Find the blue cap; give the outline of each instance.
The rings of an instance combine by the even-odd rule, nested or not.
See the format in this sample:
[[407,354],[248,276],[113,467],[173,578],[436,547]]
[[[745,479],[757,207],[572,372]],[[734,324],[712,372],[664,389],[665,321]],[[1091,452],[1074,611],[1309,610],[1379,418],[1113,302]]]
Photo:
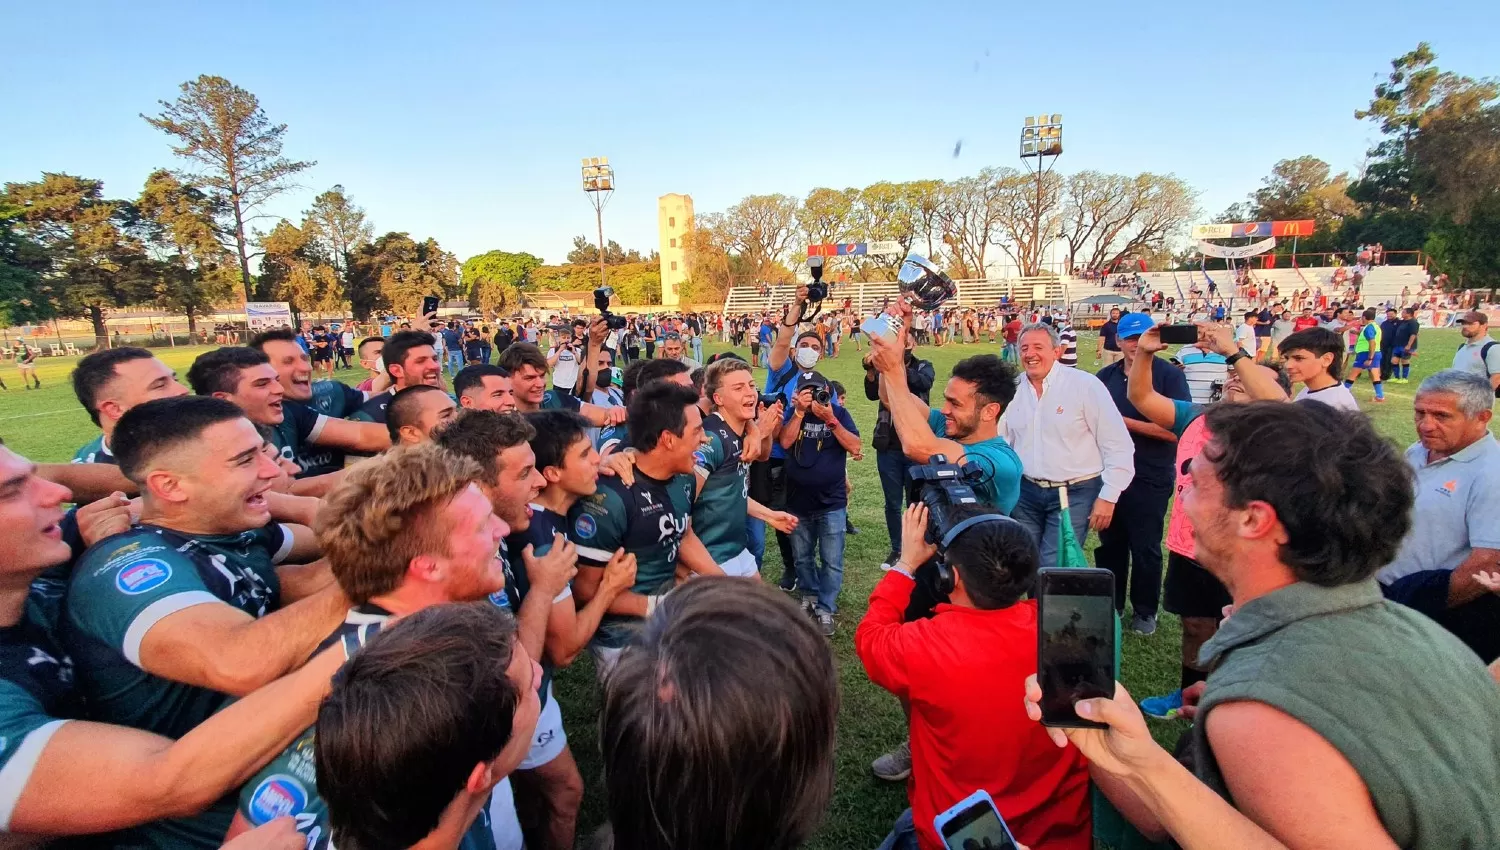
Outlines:
[[1126,339],[1138,337],[1155,326],[1155,322],[1150,315],[1144,312],[1133,312],[1124,315],[1118,320],[1117,329],[1117,334],[1120,339]]

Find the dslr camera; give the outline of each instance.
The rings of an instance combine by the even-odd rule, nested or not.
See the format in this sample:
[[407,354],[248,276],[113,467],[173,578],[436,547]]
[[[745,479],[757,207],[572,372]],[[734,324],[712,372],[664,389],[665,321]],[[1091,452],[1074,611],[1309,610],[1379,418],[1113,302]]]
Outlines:
[[928,542],[936,545],[953,526],[952,508],[958,505],[978,504],[979,500],[972,486],[983,479],[984,472],[978,464],[971,461],[960,466],[948,462],[944,455],[934,453],[926,464],[911,466],[908,470],[908,502],[921,501],[929,510],[929,520],[925,537]]
[[796,319],[797,324],[810,321],[820,313],[822,308],[822,301],[828,297],[829,291],[828,284],[822,282],[823,269],[823,258],[819,256],[808,257],[808,268],[813,282],[807,285],[808,299],[802,306],[800,314]]
[[625,328],[627,324],[626,318],[611,313],[609,309],[611,300],[614,295],[613,287],[603,286],[594,290],[594,305],[606,322],[608,329],[617,330]]

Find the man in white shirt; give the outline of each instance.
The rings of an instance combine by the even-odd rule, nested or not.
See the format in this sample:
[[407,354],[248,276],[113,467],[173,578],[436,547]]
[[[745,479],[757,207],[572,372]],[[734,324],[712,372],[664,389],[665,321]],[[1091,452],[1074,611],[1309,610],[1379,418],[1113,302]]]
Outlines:
[[1228,376],[1229,368],[1226,364],[1224,356],[1212,350],[1201,337],[1197,343],[1182,346],[1171,360],[1183,370],[1188,385],[1192,403],[1206,405],[1218,400]]
[[1064,349],[1054,327],[1036,323],[1022,329],[1018,340],[1023,374],[1014,400],[1000,420],[1000,433],[1020,456],[1023,467],[1020,498],[1012,516],[1028,528],[1039,542],[1043,568],[1057,565],[1060,534],[1060,487],[1067,486],[1072,530],[1081,544],[1090,529],[1104,529],[1110,524],[1117,500],[1134,477],[1134,443],[1107,389],[1091,374],[1059,365]]
[[1251,310],[1244,313],[1244,323],[1237,327],[1235,333],[1235,338],[1241,349],[1253,359],[1257,359],[1259,345],[1257,339],[1255,329],[1259,319],[1259,311]]
[[575,330],[573,339],[563,338],[557,346],[549,348],[546,355],[549,367],[552,371],[553,387],[560,392],[570,393],[574,390],[579,374],[579,359],[583,356],[584,347],[578,339]]

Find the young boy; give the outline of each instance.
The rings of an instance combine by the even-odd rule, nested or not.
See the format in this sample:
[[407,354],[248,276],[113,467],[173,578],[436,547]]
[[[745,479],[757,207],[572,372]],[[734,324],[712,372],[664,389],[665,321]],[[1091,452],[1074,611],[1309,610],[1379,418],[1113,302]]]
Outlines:
[[1294,401],[1318,401],[1344,410],[1359,411],[1358,404],[1349,388],[1338,380],[1346,345],[1339,334],[1324,328],[1312,328],[1289,335],[1281,344],[1280,349],[1284,367],[1291,381],[1304,384],[1304,388],[1295,396]]
[[1349,344],[1349,353],[1353,355],[1353,365],[1344,382],[1345,387],[1351,389],[1363,371],[1369,371],[1374,390],[1374,402],[1385,403],[1381,373],[1382,357],[1382,329],[1375,321],[1378,312],[1373,308],[1367,308],[1352,321],[1345,329]]

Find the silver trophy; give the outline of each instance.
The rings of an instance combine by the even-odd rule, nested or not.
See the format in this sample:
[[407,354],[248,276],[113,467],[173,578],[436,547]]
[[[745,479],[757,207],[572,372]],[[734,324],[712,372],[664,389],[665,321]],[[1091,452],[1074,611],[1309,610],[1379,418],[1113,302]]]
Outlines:
[[[914,253],[907,256],[898,272],[900,298],[908,302],[916,309],[932,311],[957,294],[957,286],[951,278],[926,258]],[[871,336],[880,336],[889,342],[895,342],[904,326],[900,316],[888,311],[866,320],[860,327]]]

